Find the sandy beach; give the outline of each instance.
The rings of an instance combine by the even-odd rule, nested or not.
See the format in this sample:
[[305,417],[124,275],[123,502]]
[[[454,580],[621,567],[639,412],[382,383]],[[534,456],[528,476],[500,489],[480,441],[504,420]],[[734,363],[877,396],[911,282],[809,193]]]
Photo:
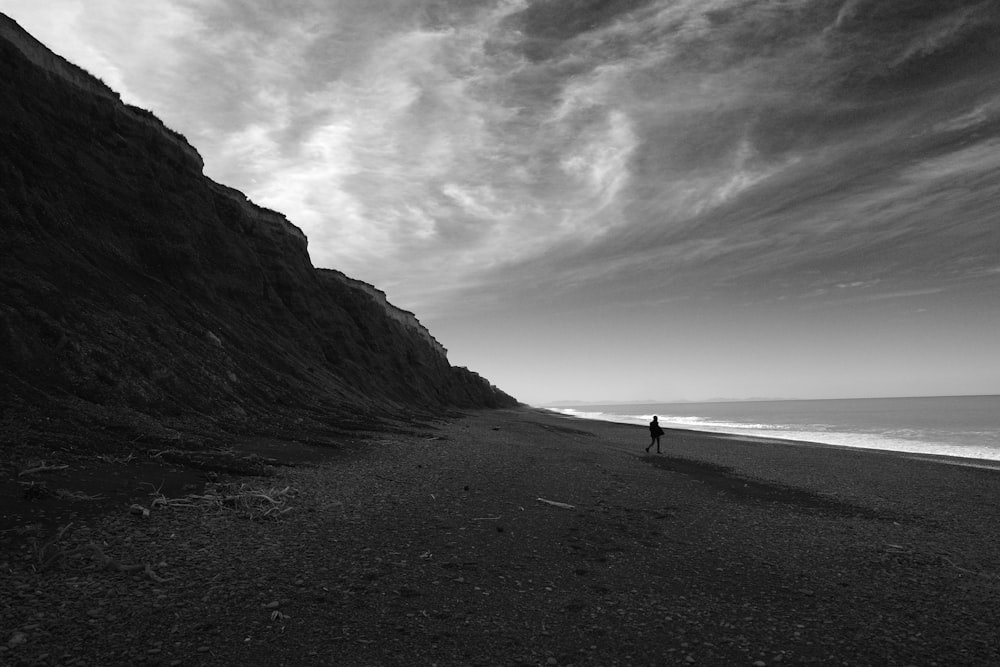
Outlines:
[[[25,461],[6,461],[0,483],[9,494],[33,479],[66,493],[8,503],[0,543],[0,664],[143,665],[987,665],[1000,663],[1000,574],[1000,472],[901,455],[804,444],[763,442],[685,431],[667,431],[660,456],[643,452],[649,436],[641,427],[568,418],[534,409],[477,412],[399,428],[353,445],[272,442],[267,450],[267,476],[233,476],[168,466],[142,468],[139,458],[119,465],[132,472],[127,493],[93,509],[73,488],[87,478],[88,459],[56,454],[46,465],[68,467],[23,475]],[[46,522],[31,513],[47,502]],[[242,494],[243,502],[213,502]]]

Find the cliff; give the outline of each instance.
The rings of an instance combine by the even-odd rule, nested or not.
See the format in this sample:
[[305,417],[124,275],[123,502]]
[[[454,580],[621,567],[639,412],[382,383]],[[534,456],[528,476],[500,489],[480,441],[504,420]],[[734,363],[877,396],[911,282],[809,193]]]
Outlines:
[[280,214],[254,205],[243,194],[204,177],[198,151],[148,112],[129,106],[101,82],[48,50],[0,13],[0,419],[0,430],[10,438],[53,418],[88,429],[146,433],[197,423],[199,428],[278,428],[307,418],[342,427],[386,415],[426,413],[448,408],[513,406],[517,402],[474,373],[449,365],[445,350],[412,314],[392,306],[375,287],[311,265],[305,235]]

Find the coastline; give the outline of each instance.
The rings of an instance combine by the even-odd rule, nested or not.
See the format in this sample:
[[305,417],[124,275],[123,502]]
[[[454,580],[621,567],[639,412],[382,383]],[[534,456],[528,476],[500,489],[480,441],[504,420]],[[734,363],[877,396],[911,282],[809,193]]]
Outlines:
[[[959,465],[963,465],[1000,470],[1000,457],[991,458],[979,456],[953,454],[930,451],[922,449],[905,449],[890,447],[878,447],[827,442],[798,437],[783,437],[779,435],[757,435],[735,431],[728,431],[721,427],[716,430],[711,430],[670,425],[668,421],[661,421],[661,425],[665,430],[708,437],[713,436],[751,442],[782,444],[815,447],[827,447],[874,452],[883,452]],[[563,412],[564,408],[529,406],[533,409],[566,418],[633,426],[645,429],[645,426],[636,422],[607,419]],[[925,447],[934,445],[923,441],[914,441],[913,447]],[[955,447],[940,442],[937,447]],[[623,413],[622,417],[634,417]],[[602,414],[585,412],[582,414]]]
[[[993,471],[924,462],[889,453],[735,440],[691,431],[667,431],[661,456],[644,454],[644,427],[576,419],[528,408],[471,413],[377,433],[350,449],[297,444],[298,459],[260,476],[228,475],[218,481],[286,493],[288,512],[269,520],[250,520],[233,510],[153,503],[148,487],[132,499],[151,510],[148,517],[132,514],[124,503],[99,514],[80,516],[57,542],[54,527],[36,535],[34,541],[71,555],[40,568],[29,536],[0,535],[1,627],[0,660],[6,664],[158,664],[561,665],[995,664],[999,660],[1000,586],[1000,475]],[[155,576],[102,566],[88,542],[119,565],[149,565]],[[71,468],[47,473],[50,485],[71,483],[79,462],[62,459]]]

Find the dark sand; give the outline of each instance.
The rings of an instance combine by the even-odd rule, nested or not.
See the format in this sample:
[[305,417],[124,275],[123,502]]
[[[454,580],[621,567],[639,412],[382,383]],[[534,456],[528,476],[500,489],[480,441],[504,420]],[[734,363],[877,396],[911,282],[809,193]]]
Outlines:
[[[327,665],[755,665],[979,665],[1000,664],[1000,510],[1000,472],[893,454],[804,444],[763,442],[684,431],[667,431],[661,456],[643,453],[649,437],[642,427],[572,419],[533,410],[483,412],[405,433],[377,435],[363,446],[323,460],[323,448],[295,447],[300,465],[275,468],[275,476],[235,479],[265,490],[290,488],[289,511],[276,521],[250,521],[232,512],[180,507],[153,509],[148,519],[128,512],[129,502],[151,505],[148,487],[78,515],[62,539],[46,551],[49,556],[95,543],[118,564],[149,565],[154,576],[99,567],[99,559],[86,549],[42,570],[32,544],[44,544],[55,529],[7,530],[0,538],[0,664]],[[4,484],[19,481],[11,463]],[[173,480],[172,494],[193,493]]]

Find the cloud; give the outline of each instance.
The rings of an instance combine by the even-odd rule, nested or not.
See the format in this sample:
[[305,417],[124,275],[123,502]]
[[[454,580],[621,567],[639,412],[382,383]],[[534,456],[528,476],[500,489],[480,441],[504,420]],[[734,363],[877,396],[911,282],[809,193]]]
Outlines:
[[875,294],[867,296],[864,300],[871,301],[875,301],[890,300],[937,294],[947,291],[943,288],[926,288],[924,289],[919,289],[895,292],[883,293]]
[[[314,261],[377,284],[405,308],[445,311],[455,302],[501,303],[510,298],[539,298],[547,290],[576,301],[633,292],[637,299],[666,288],[690,297],[804,284],[843,284],[916,280],[920,269],[942,276],[963,251],[969,258],[966,275],[987,260],[973,248],[996,188],[989,185],[1000,113],[995,52],[984,48],[1000,25],[1000,11],[993,2],[916,0],[903,3],[752,0],[577,0],[519,1],[365,0],[278,2],[171,0],[148,6],[112,0],[52,0],[43,9],[22,0],[0,0],[0,6],[49,43],[185,133],[204,155],[209,175],[245,191],[254,201],[282,211],[307,232]],[[945,258],[933,254],[945,240],[956,249]],[[959,220],[947,228],[935,219]]]

